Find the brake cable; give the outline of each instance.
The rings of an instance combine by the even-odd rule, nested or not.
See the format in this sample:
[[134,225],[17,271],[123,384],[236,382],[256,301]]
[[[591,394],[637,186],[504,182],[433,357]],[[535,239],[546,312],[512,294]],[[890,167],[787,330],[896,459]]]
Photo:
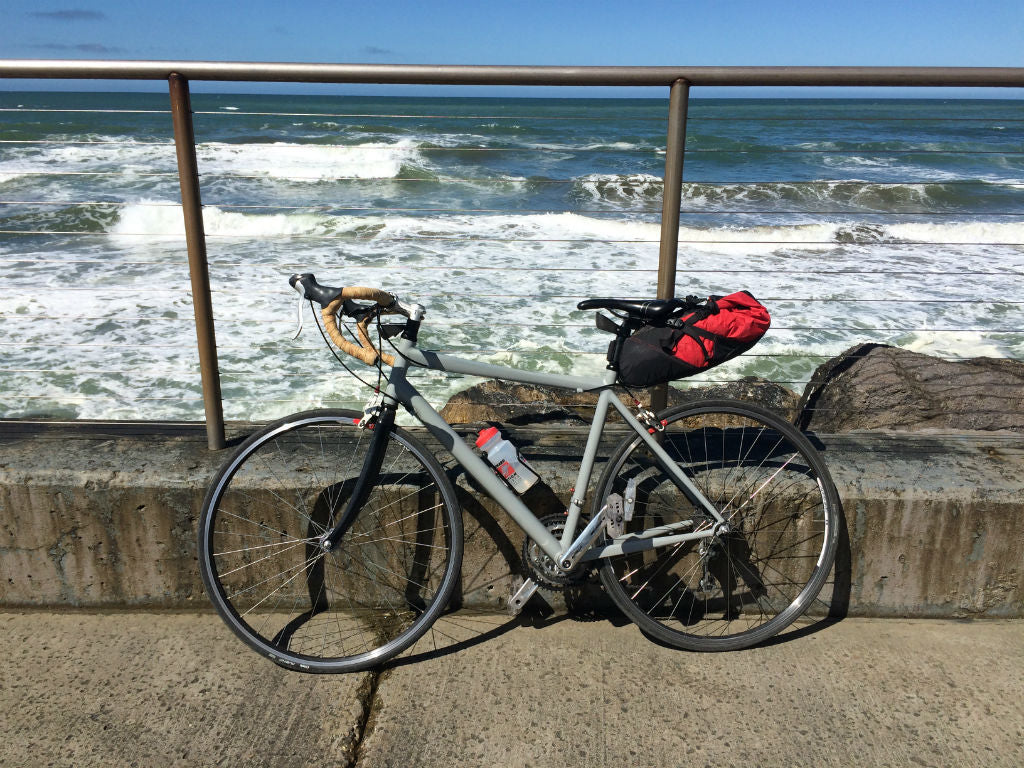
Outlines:
[[[327,347],[338,362],[345,370],[361,383],[377,392],[381,391],[381,379],[383,375],[382,366],[379,357],[376,365],[379,374],[378,383],[376,387],[347,366],[330,343],[320,321],[312,300],[310,300],[310,306],[316,322],[319,331]],[[348,330],[347,323],[343,320],[342,325]]]

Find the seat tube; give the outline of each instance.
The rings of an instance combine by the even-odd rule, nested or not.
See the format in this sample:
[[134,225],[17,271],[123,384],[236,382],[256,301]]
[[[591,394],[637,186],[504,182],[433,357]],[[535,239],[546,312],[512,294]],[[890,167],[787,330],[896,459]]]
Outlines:
[[563,553],[575,539],[575,533],[582,511],[584,501],[591,477],[606,419],[610,400],[614,396],[611,389],[603,389],[599,396],[576,482],[568,508],[566,524],[563,531],[561,543]]

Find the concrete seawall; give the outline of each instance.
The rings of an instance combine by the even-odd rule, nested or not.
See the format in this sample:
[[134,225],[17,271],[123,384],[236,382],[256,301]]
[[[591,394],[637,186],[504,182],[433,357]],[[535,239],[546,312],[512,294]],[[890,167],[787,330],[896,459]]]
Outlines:
[[[6,422],[0,431],[0,605],[174,608],[207,605],[198,574],[195,537],[197,514],[209,480],[231,451],[208,452],[202,428],[191,425],[84,425],[39,427]],[[1024,437],[1010,433],[907,434],[866,432],[816,436],[842,498],[847,523],[834,577],[822,599],[835,612],[867,616],[949,617],[1024,617]],[[519,577],[522,535],[505,514],[470,490],[464,479],[456,476],[467,531],[462,591],[464,605],[502,608]],[[539,515],[559,510],[566,500],[576,472],[567,458],[578,454],[586,435],[569,428],[518,428],[512,436],[541,474],[547,486],[529,499]],[[237,438],[254,429],[248,425],[232,425],[229,432]],[[601,455],[608,456],[615,441],[609,440]]]

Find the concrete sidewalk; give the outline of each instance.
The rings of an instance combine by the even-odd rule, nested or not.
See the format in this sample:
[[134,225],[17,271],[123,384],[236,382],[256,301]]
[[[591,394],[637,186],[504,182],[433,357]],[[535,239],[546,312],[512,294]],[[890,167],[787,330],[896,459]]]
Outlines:
[[768,646],[716,656],[660,648],[628,624],[557,617],[531,626],[493,614],[459,613],[445,619],[408,654],[383,672],[340,676],[308,676],[281,670],[247,650],[212,613],[9,612],[0,614],[7,649],[0,679],[0,765],[7,766],[442,766],[1019,766],[1024,764],[1024,622],[854,619],[790,632]]

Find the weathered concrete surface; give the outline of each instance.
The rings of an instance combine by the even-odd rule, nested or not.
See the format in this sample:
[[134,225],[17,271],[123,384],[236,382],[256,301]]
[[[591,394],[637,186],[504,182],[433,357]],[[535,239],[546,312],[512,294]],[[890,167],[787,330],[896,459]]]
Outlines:
[[493,638],[483,643],[467,642],[453,654],[422,657],[384,673],[359,754],[364,766],[470,765],[475,766],[936,766],[1018,766],[1024,763],[1024,626],[1019,622],[982,622],[846,620],[817,632],[732,654],[693,654],[667,649],[647,640],[634,627],[561,619],[540,629],[492,630]]
[[93,433],[75,429],[51,431],[19,436],[11,427],[0,445],[0,580],[4,591],[0,603],[95,605],[142,604],[183,605],[203,597],[195,557],[195,524],[204,488],[227,453],[206,451],[196,430],[148,434],[145,426],[134,432]]
[[962,433],[956,436],[896,433],[852,433],[827,439],[827,458],[845,509],[851,561],[850,612],[871,616],[1024,616],[1024,442],[1010,434]]
[[54,614],[29,612],[0,614],[0,628],[5,639],[5,657],[0,678],[0,766],[31,768],[38,766],[347,766],[353,762],[372,696],[373,676],[367,673],[344,676],[304,676],[283,670],[247,651],[213,612],[152,614],[128,612]]
[[210,613],[73,612],[0,613],[7,645],[0,680],[0,766],[302,766],[306,765],[414,768],[421,766],[780,766],[975,766],[1016,768],[1024,763],[1024,625],[1021,621],[848,620],[784,635],[765,647],[724,654],[692,654],[652,644],[631,625],[574,621],[559,615],[534,627],[493,615],[455,614],[384,672],[351,676],[312,676],[283,671],[250,652]]
[[[166,607],[205,606],[195,555],[195,525],[206,485],[228,452],[209,453],[202,430],[181,428],[157,435],[146,425],[134,433],[83,430],[3,433],[0,445],[0,605],[124,605]],[[849,532],[841,547],[836,576],[826,589],[818,609],[878,616],[1024,616],[1024,437],[1015,433],[909,434],[872,432],[819,437],[846,511]],[[461,595],[465,605],[502,608],[520,573],[521,532],[507,517],[471,490],[463,477],[459,482],[467,539]],[[584,438],[574,429],[535,427],[516,430],[515,441],[540,471],[546,485],[531,491],[527,501],[539,515],[562,510],[575,477],[565,459],[578,454]],[[611,437],[601,451],[607,457],[615,440]]]

